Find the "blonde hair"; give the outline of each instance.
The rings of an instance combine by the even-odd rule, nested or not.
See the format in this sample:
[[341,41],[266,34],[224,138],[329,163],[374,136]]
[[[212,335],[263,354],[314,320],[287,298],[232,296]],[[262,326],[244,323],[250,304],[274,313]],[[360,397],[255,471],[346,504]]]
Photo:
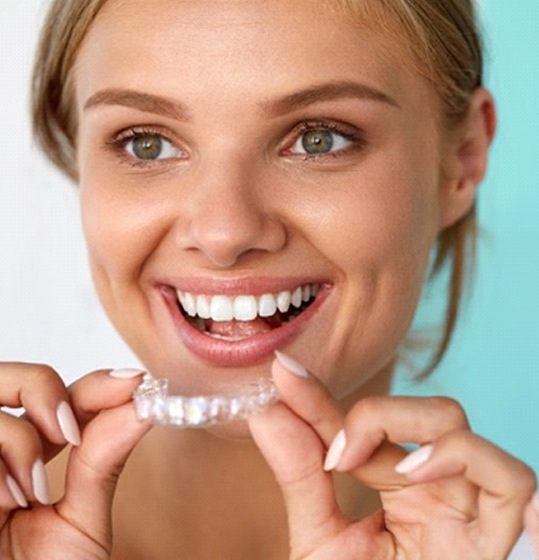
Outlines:
[[[441,99],[445,124],[449,127],[458,123],[466,116],[471,94],[481,84],[483,67],[482,50],[472,0],[328,0],[324,5],[346,10],[349,14],[374,28],[391,34],[409,51],[419,70],[432,84]],[[72,179],[77,180],[76,153],[76,133],[77,125],[73,108],[74,91],[71,76],[77,52],[91,24],[107,0],[53,0],[45,21],[38,47],[33,76],[32,109],[34,133],[38,143],[50,160]],[[422,376],[428,375],[440,362],[448,348],[458,315],[469,255],[473,256],[475,252],[476,226],[475,208],[455,224],[440,233],[433,269],[433,277],[449,262],[450,272],[448,301],[443,332],[430,364],[423,370]]]

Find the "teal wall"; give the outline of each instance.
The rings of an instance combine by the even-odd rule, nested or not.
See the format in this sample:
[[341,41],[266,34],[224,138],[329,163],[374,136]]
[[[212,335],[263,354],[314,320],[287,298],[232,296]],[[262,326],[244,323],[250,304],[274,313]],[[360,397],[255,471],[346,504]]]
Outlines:
[[[439,370],[431,379],[418,385],[409,382],[405,371],[400,375],[395,388],[396,393],[419,394],[445,394],[458,398],[468,411],[473,429],[526,461],[539,473],[539,0],[484,0],[480,2],[484,31],[487,63],[486,82],[497,99],[499,126],[487,179],[481,188],[479,199],[480,220],[483,227],[476,277],[451,349]],[[429,309],[423,311],[422,316],[433,316]]]

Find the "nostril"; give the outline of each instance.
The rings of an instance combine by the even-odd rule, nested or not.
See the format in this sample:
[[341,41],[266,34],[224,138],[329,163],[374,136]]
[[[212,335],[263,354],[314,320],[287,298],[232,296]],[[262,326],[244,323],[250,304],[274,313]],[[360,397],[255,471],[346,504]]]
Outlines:
[[178,219],[174,234],[176,246],[183,250],[196,251],[214,266],[221,268],[230,268],[247,255],[251,256],[266,253],[275,253],[283,248],[287,241],[287,232],[283,222],[272,212],[268,211],[261,205],[229,192],[225,199],[217,197],[207,200],[207,203],[186,209],[187,215],[182,220]]

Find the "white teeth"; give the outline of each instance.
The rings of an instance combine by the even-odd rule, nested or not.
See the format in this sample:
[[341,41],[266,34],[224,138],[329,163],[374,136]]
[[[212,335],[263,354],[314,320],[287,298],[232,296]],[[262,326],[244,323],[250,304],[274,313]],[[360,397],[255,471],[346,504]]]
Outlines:
[[259,302],[259,315],[262,317],[269,317],[275,314],[277,310],[277,304],[274,296],[270,294],[265,294],[260,297]]
[[197,314],[200,318],[205,319],[209,319],[211,316],[209,297],[202,295],[198,295],[196,298]]
[[286,313],[290,307],[291,301],[291,295],[289,291],[283,291],[278,294],[276,299],[277,307],[281,313]]
[[185,293],[183,299],[182,304],[185,310],[188,315],[193,317],[197,315],[196,303],[195,299],[193,295],[189,293]]
[[211,318],[215,321],[231,321],[234,317],[234,309],[232,300],[229,297],[221,295],[216,295],[211,298],[210,310]]
[[303,288],[299,287],[292,293],[291,301],[292,305],[297,308],[301,307],[302,303],[302,289]]
[[282,291],[277,294],[266,293],[260,296],[248,295],[241,295],[234,297],[222,295],[195,295],[191,293],[177,291],[177,297],[186,314],[192,317],[197,317],[199,321],[210,319],[214,321],[253,321],[257,316],[264,317],[271,317],[278,311],[282,313],[287,313],[291,305],[296,308],[300,308],[304,302],[307,302],[317,295],[319,288],[319,284],[311,284],[298,287],[293,291]]
[[234,319],[241,321],[250,321],[255,319],[258,313],[258,307],[256,297],[248,295],[239,296],[234,299]]

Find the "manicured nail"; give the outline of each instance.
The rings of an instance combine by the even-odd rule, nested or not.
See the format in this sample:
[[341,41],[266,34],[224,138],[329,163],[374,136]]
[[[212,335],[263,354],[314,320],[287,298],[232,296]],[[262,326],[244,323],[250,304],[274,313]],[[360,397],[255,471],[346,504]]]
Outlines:
[[428,444],[419,448],[407,456],[395,466],[395,471],[400,474],[407,474],[425,464],[431,456],[433,451],[433,444]]
[[330,471],[334,469],[338,464],[341,458],[343,453],[346,446],[346,438],[345,433],[342,428],[336,435],[331,443],[325,458],[324,467],[323,467],[325,471]]
[[537,491],[532,498],[531,502],[533,507],[539,516],[539,494]]
[[32,468],[32,479],[34,495],[38,502],[44,505],[47,505],[51,503],[49,492],[48,477],[42,460],[38,459],[34,464]]
[[6,484],[11,493],[11,494],[15,501],[19,506],[19,507],[24,508],[28,507],[28,503],[20,487],[16,481],[8,474],[6,477]]
[[134,368],[123,368],[121,369],[115,369],[110,371],[109,374],[111,377],[121,379],[130,379],[136,377],[145,373],[143,370]]
[[286,369],[291,373],[299,377],[304,378],[308,378],[309,374],[305,368],[287,355],[279,351],[275,351],[276,357],[281,364]]
[[63,401],[58,407],[57,412],[57,417],[60,428],[67,442],[75,446],[79,446],[81,442],[81,436],[78,424],[71,407],[67,402]]

